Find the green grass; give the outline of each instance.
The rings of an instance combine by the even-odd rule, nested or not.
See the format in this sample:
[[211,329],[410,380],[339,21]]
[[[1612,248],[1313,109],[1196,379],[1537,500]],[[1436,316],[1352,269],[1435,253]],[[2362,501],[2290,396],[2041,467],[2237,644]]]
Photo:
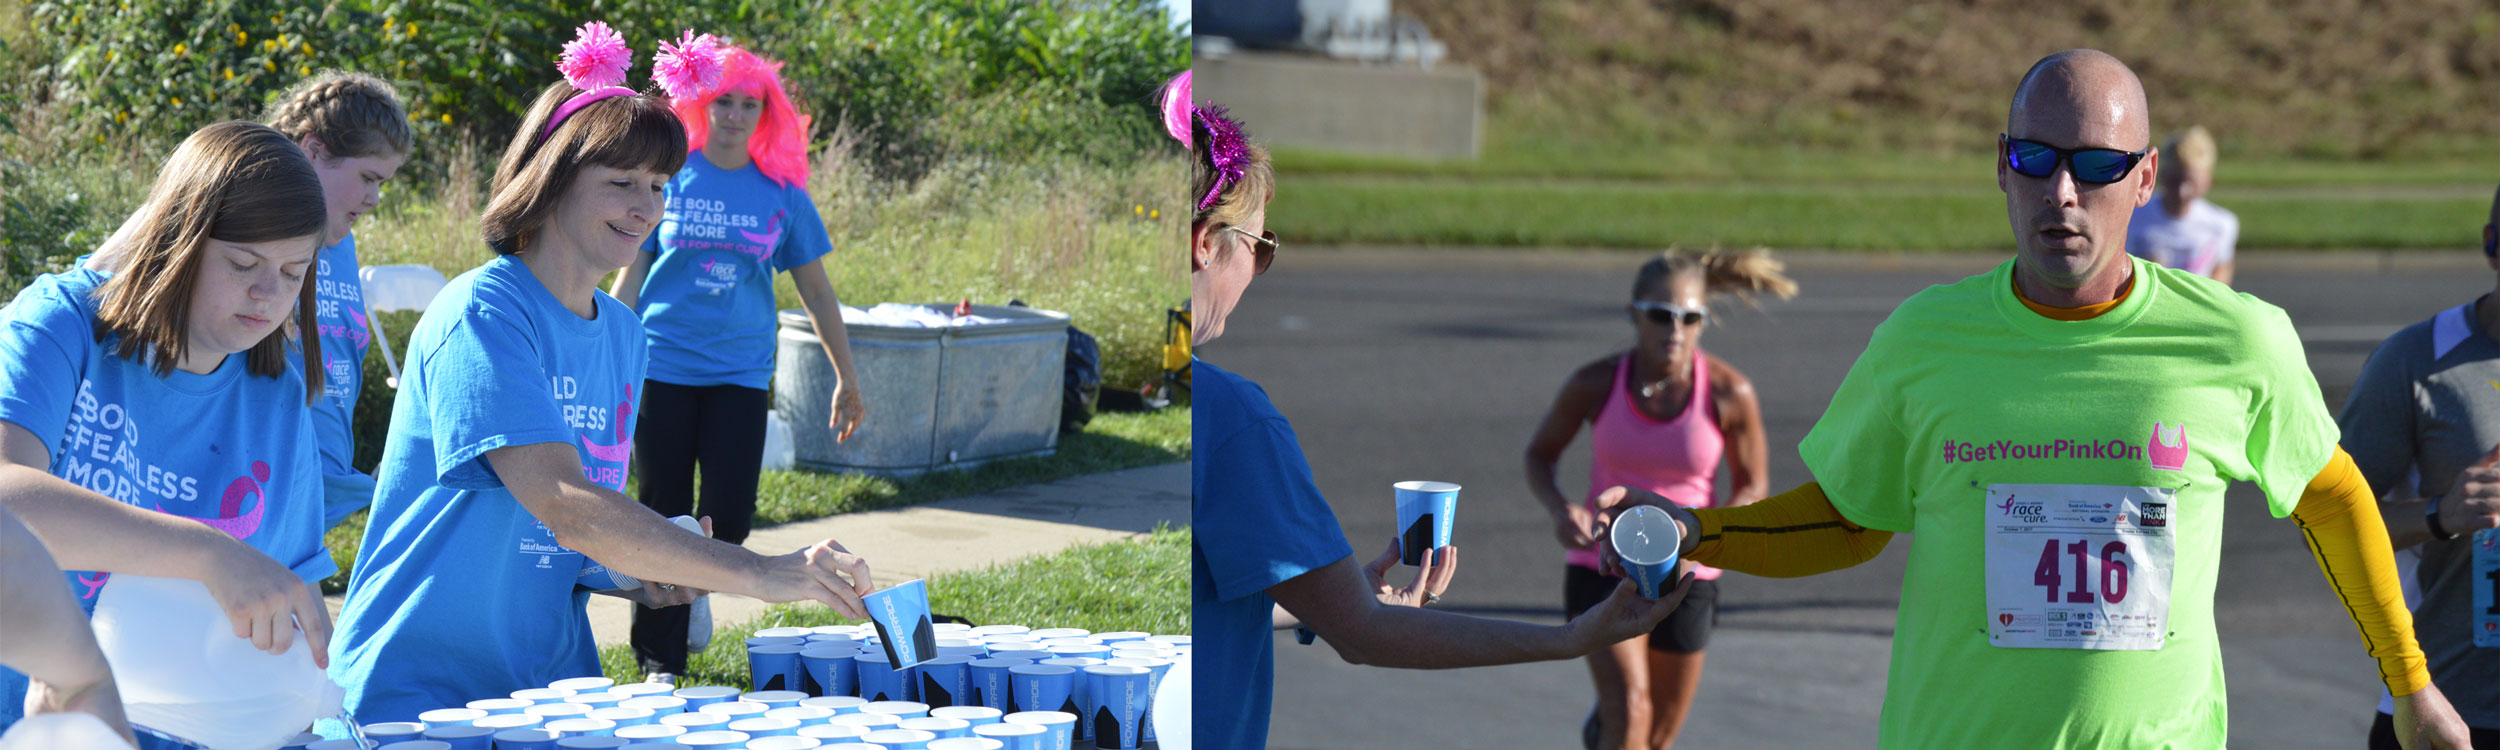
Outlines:
[[[1163,634],[1191,633],[1188,610],[1190,530],[1161,529],[1142,540],[1077,546],[1058,552],[981,570],[936,575],[928,579],[932,612],[966,619],[976,624],[1020,624],[1036,627],[1078,627],[1096,632],[1141,631]],[[758,630],[771,627],[855,624],[819,603],[779,604],[751,621],[716,630],[712,647],[692,657],[677,684],[750,687],[744,649],[733,647]],[[644,677],[628,646],[620,644],[600,650],[604,675],[621,682],[639,681]]]
[[[853,159],[855,145],[837,138],[819,160],[809,185],[835,249],[822,261],[843,304],[863,308],[886,302],[952,302],[968,298],[979,304],[1003,304],[1016,297],[1034,307],[1068,313],[1073,326],[1097,337],[1103,356],[1105,386],[1133,389],[1153,379],[1159,370],[1166,309],[1186,301],[1183,201],[1169,187],[1187,179],[1179,158],[1146,155],[1121,166],[1100,166],[1069,159],[1017,165],[959,158],[908,184],[879,181]],[[377,214],[358,223],[358,251],[362,264],[423,264],[453,277],[488,260],[492,254],[477,238],[476,197],[453,189],[436,196],[387,196]],[[776,276],[777,303],[786,310],[800,305],[790,273]],[[470,176],[454,175],[448,185],[472,184]]]
[[[1062,436],[1054,455],[1007,460],[958,471],[942,471],[902,480],[806,470],[763,472],[754,524],[762,526],[869,510],[904,506],[1096,473],[1185,461],[1190,457],[1190,412],[1183,406],[1150,413],[1100,412],[1083,432]],[[360,511],[329,531],[324,541],[341,572],[321,582],[325,593],[343,593],[352,574],[365,528],[367,513]]]
[[[1958,132],[1952,151],[1897,146],[1767,145],[1749,137],[1652,137],[1637,123],[1566,125],[1553,104],[1518,102],[1487,112],[1482,157],[1471,160],[1428,160],[1281,147],[1272,154],[1281,178],[1270,220],[1286,238],[1308,243],[1619,248],[1726,245],[1805,249],[1948,251],[2003,248],[2011,243],[2001,195],[1993,184],[1994,130]],[[2226,150],[2216,172],[2214,201],[2240,214],[2244,249],[2473,247],[2492,200],[2500,146],[2456,155],[2327,159],[2277,153],[2244,156]]]
[[[1268,216],[1279,233],[1299,243],[1632,248],[1766,245],[1774,248],[1914,251],[2000,249],[2012,243],[2002,196],[1984,171],[1955,185],[1785,184],[1746,181],[1678,182],[1291,175],[1282,178]],[[2459,248],[2473,245],[2490,205],[2490,189],[2240,189],[2225,185],[2211,198],[2240,215],[2242,248]]]

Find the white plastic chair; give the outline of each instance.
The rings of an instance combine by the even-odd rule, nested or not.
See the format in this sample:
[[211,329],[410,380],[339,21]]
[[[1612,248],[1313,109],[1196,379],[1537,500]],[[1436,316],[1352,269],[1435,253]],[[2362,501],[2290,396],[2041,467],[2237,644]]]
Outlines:
[[397,389],[400,373],[395,356],[376,312],[410,310],[422,312],[436,295],[448,284],[441,273],[428,265],[381,265],[361,267],[360,282],[369,326],[374,339],[383,352],[390,374],[386,381],[387,386]]

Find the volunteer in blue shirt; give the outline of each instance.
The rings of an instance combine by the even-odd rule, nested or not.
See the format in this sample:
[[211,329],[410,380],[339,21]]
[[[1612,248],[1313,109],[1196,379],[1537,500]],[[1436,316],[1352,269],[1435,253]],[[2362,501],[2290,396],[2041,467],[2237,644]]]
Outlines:
[[[597,289],[599,279],[629,263],[661,217],[661,186],[686,158],[684,131],[662,97],[617,86],[624,72],[567,65],[568,81],[551,85],[538,97],[500,162],[482,219],[484,240],[497,257],[450,282],[413,331],[362,553],[343,609],[333,676],[348,692],[347,707],[362,722],[407,721],[424,711],[601,672],[577,579],[586,559],[646,582],[625,597],[647,605],[682,604],[702,590],[730,591],[769,601],[817,600],[850,618],[866,618],[859,599],[873,588],[867,564],[830,539],[791,554],[769,557],[685,531],[621,493],[631,455],[646,354],[643,328],[630,309]],[[590,24],[579,47],[623,44],[602,24]]]
[[[1193,538],[1192,616],[1195,648],[1195,748],[1263,748],[1270,719],[1274,629],[1306,626],[1350,663],[1407,668],[1450,668],[1578,658],[1649,631],[1679,604],[1691,581],[1689,572],[1659,600],[1642,599],[1628,580],[1592,609],[1563,626],[1541,626],[1422,609],[1445,589],[1455,569],[1455,547],[1430,557],[1414,584],[1398,589],[1383,580],[1398,558],[1397,541],[1368,565],[1358,566],[1335,518],[1316,488],[1291,426],[1255,383],[1203,361],[1193,361],[1193,525],[1222,531]],[[1203,345],[1222,335],[1225,319],[1254,277],[1271,265],[1278,245],[1264,224],[1275,178],[1264,149],[1251,143],[1222,109],[1189,105],[1187,73],[1165,90],[1166,129],[1191,147],[1194,177],[1189,198],[1197,205],[1191,232],[1193,345]]]
[[[282,328],[290,316],[310,317],[314,299],[307,285],[325,218],[319,179],[303,151],[274,129],[238,120],[208,126],[188,137],[165,163],[147,199],[125,224],[115,261],[105,268],[82,258],[78,268],[37,278],[0,311],[0,505],[19,516],[70,573],[68,587],[89,612],[113,572],[199,580],[231,618],[235,634],[274,654],[290,649],[300,630],[321,663],[331,627],[316,583],[337,571],[323,544],[321,474],[306,403],[323,387],[318,367],[304,368]],[[0,725],[20,716],[25,678],[10,672],[0,687]],[[42,707],[66,699],[36,684],[31,702]],[[319,361],[318,342],[307,340],[299,351],[304,363]]]
[[[777,75],[781,65],[734,47],[724,49],[721,81],[671,103],[696,149],[667,185],[665,217],[610,292],[642,315],[651,354],[636,461],[642,501],[664,517],[696,513],[696,474],[703,478],[699,515],[711,517],[716,538],[739,544],[747,537],[756,503],[775,360],[777,317],[774,275],[788,272],[837,375],[828,425],[840,442],[851,436],[865,412],[837,298],[820,260],[833,248],[806,186],[808,117],[794,109]],[[689,607],[635,610],[631,641],[641,666],[654,680],[669,681],[686,669]]]
[[[262,119],[304,147],[321,179],[327,204],[327,222],[313,282],[317,306],[313,328],[322,345],[325,389],[312,407],[325,487],[325,525],[334,526],[372,502],[373,478],[353,467],[356,450],[352,418],[364,380],[362,366],[372,339],[362,294],[356,239],[350,229],[356,220],[371,213],[381,200],[382,186],[406,163],[413,140],[407,116],[393,87],[378,78],[359,73],[329,71],[297,83],[279,97]],[[381,419],[388,415],[365,415],[365,419]]]

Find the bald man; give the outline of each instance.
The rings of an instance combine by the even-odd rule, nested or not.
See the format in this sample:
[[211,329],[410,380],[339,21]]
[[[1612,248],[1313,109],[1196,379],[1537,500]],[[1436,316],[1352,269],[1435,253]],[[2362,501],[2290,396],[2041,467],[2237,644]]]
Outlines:
[[2464,727],[2431,682],[2395,577],[2388,540],[2367,485],[2344,453],[2291,323],[2280,309],[2202,277],[2129,257],[2124,248],[2130,214],[2154,195],[2156,164],[2143,88],[2129,68],[2102,52],[2070,49],[2038,61],[2017,85],[1995,166],[2017,252],[1993,271],[1912,295],[1881,324],[1798,452],[1816,481],[1748,507],[1688,510],[1628,487],[1607,490],[1600,505],[1649,504],[1665,509],[1684,526],[1687,557],[1730,570],[1787,578],[1849,567],[1876,556],[1894,533],[1913,533],[1877,744],[1889,748],[2213,748],[2226,746],[2226,694],[2212,609],[2228,481],[2255,482],[2275,516],[2293,516],[2351,615],[2397,704],[2398,731],[2419,747],[2464,747]]

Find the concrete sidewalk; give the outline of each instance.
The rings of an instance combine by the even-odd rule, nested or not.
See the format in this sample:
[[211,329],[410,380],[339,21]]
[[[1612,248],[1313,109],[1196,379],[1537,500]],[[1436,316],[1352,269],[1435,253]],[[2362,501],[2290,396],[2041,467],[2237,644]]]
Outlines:
[[[1159,523],[1182,529],[1190,526],[1189,464],[1172,464],[1091,475],[900,508],[849,514],[755,529],[742,546],[761,554],[779,556],[831,537],[869,562],[876,582],[883,586],[946,572],[978,569],[1057,551],[1076,544],[1124,540],[1150,533]],[[604,646],[627,641],[632,603],[612,597],[593,596],[588,612],[598,643]],[[716,627],[727,627],[754,617],[771,605],[740,595],[713,594],[711,606]],[[343,596],[330,596],[328,602],[334,617],[343,604]]]

